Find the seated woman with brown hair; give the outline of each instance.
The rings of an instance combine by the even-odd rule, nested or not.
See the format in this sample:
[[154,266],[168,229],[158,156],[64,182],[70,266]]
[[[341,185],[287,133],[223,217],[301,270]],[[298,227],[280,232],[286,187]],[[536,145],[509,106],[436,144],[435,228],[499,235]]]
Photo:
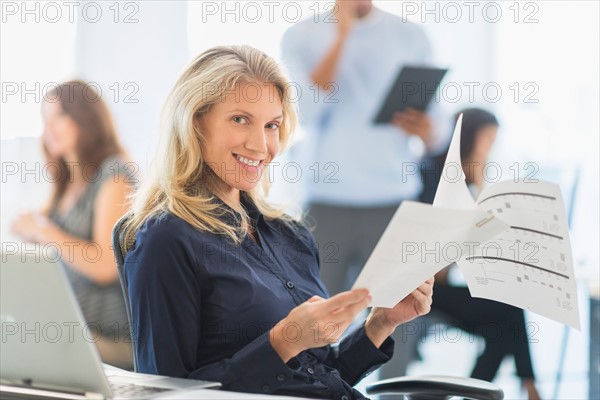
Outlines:
[[126,155],[119,141],[107,106],[93,87],[82,81],[70,81],[59,85],[46,94],[42,107],[44,129],[41,139],[53,191],[42,211],[22,214],[12,222],[11,230],[26,241],[56,246],[87,324],[86,335],[95,342],[103,362],[128,369],[133,365],[127,318],[116,266],[111,247],[111,233],[113,225],[127,211],[127,195],[131,190],[132,177],[126,166]]

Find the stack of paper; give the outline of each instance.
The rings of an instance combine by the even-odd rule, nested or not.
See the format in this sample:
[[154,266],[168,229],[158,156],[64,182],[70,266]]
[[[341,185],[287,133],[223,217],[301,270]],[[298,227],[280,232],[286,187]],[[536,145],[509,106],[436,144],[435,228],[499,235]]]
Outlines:
[[445,267],[456,262],[465,276],[471,295],[502,302],[531,311],[571,326],[580,329],[577,295],[566,213],[558,185],[546,182],[503,181],[484,189],[475,203],[466,184],[460,157],[460,136],[462,116],[457,123],[433,205],[406,201],[399,207],[369,258],[353,287],[367,287],[373,297],[372,306],[393,307],[426,280]]

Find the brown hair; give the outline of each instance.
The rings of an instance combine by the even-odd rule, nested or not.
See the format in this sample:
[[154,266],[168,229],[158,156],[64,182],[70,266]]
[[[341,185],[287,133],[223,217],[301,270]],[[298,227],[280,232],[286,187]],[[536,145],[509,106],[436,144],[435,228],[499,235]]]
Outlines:
[[[101,163],[107,158],[114,155],[125,156],[125,152],[117,137],[113,121],[107,106],[94,87],[81,80],[75,80],[65,82],[50,90],[45,96],[45,102],[58,102],[64,114],[68,115],[75,123],[79,130],[77,139],[76,152],[79,163],[75,167],[85,172],[85,176],[96,176]],[[54,184],[53,192],[50,202],[50,206],[57,204],[64,194],[71,179],[69,167],[64,159],[52,157],[43,141],[42,142],[43,149],[47,163],[52,163],[57,167],[48,169]]]

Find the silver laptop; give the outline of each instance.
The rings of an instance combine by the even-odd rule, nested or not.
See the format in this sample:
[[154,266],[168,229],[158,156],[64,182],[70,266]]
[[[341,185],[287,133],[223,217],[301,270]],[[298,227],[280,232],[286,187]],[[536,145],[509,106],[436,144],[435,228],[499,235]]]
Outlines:
[[103,366],[93,341],[93,334],[90,334],[62,266],[55,253],[48,251],[20,253],[5,251],[4,246],[1,253],[0,284],[0,315],[1,329],[0,352],[0,397],[11,396],[38,396],[68,398],[149,398],[187,392],[198,389],[220,387],[220,383],[134,373],[123,370]]

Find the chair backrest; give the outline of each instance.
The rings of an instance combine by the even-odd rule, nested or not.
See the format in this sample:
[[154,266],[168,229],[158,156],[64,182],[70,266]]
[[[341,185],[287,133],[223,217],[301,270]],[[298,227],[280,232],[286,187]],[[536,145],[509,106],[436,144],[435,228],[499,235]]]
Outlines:
[[[112,230],[112,241],[113,251],[117,265],[120,282],[125,304],[130,334],[132,342],[135,340],[133,329],[131,307],[126,276],[124,270],[124,262],[127,251],[125,250],[127,247],[123,235],[123,229],[130,216],[129,214],[126,214],[117,221]],[[135,346],[133,349],[133,358],[134,372],[138,371]]]

